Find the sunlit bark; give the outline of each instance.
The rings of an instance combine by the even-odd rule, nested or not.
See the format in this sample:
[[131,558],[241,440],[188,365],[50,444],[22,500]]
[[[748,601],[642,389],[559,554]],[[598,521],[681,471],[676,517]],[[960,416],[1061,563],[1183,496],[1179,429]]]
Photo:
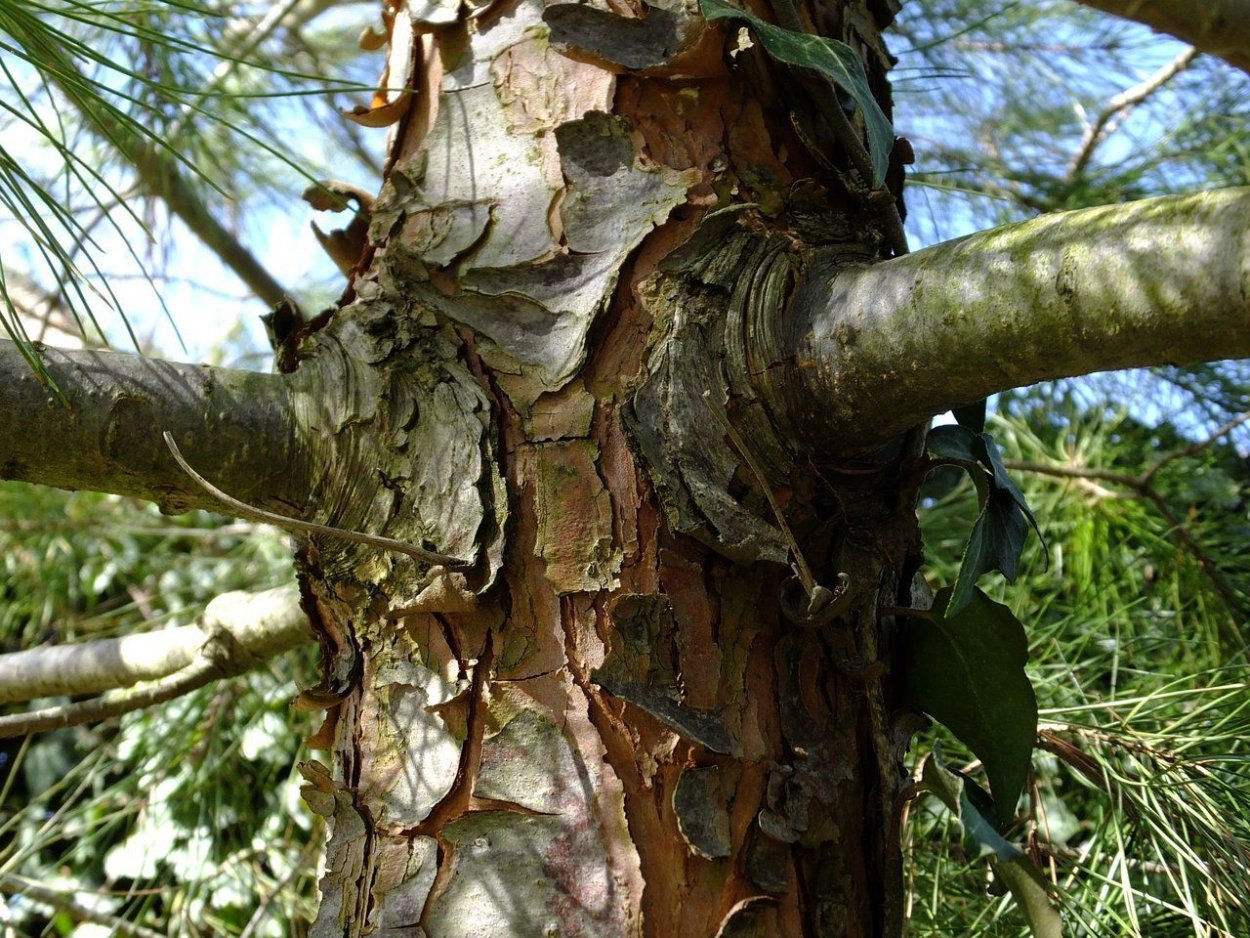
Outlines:
[[240,498],[287,511],[302,504],[309,490],[308,466],[301,458],[292,393],[294,382],[282,376],[175,363],[102,350],[69,351],[42,347],[39,354],[63,398],[39,380],[14,343],[0,339],[0,478],[134,496],[154,501],[172,511],[222,507],[176,466],[160,434],[172,431],[193,464]]
[[802,279],[790,305],[788,330],[773,351],[781,373],[773,382],[794,406],[790,425],[819,448],[847,451],[884,442],[933,415],[1017,386],[1094,371],[1250,357],[1250,189],[1231,189],[1060,213],[979,233],[873,266],[815,263]]

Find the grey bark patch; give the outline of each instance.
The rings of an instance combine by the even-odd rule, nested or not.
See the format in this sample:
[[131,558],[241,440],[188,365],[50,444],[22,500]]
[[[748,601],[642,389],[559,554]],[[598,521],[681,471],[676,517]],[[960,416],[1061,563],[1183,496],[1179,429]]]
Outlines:
[[437,545],[440,552],[459,557],[472,556],[484,510],[480,481],[489,470],[484,464],[482,447],[484,430],[482,416],[488,407],[476,388],[466,383],[443,381],[428,390],[419,387],[414,395],[418,415],[415,426],[408,433],[408,448],[413,453],[411,485],[407,488],[412,514],[423,534]]
[[[786,484],[794,464],[758,399],[750,374],[753,363],[746,350],[747,331],[767,327],[782,307],[790,267],[781,242],[761,240],[734,226],[735,215],[718,214],[711,223],[719,239],[695,236],[701,252],[684,251],[667,262],[673,273],[657,275],[644,296],[659,321],[669,323],[669,333],[653,352],[649,378],[634,397],[627,424],[645,458],[649,472],[672,526],[741,564],[761,560],[786,563],[790,548],[773,522],[759,486]],[[744,460],[728,443],[724,422],[734,425],[769,478],[762,483],[743,467]],[[741,466],[747,491],[742,500],[729,493]],[[727,399],[736,401],[733,417],[728,414]]]
[[[409,648],[378,650],[370,657],[363,683],[370,690],[363,696],[358,721],[367,743],[359,755],[359,791],[366,804],[375,805],[373,823],[379,829],[395,831],[414,827],[427,818],[432,808],[452,789],[460,767],[461,744],[431,708],[449,701],[463,690],[463,685],[444,680],[440,675],[412,660]],[[420,760],[411,759],[411,752],[421,752]]]
[[583,253],[610,252],[619,257],[634,246],[648,230],[665,219],[673,206],[683,200],[687,186],[697,181],[696,176],[642,169],[637,166],[634,146],[627,134],[627,126],[621,118],[593,112],[580,120],[564,124],[555,130],[562,170],[568,184],[568,190],[560,207],[567,246],[573,251]]
[[[356,301],[341,325],[338,318],[305,343],[292,401],[299,425],[305,427],[310,463],[321,471],[308,500],[317,510],[311,519],[340,528],[383,536],[471,563],[484,551],[491,558],[488,579],[494,576],[507,506],[497,462],[492,458],[491,403],[458,357],[459,346],[449,327],[423,324],[401,300],[382,297]],[[356,555],[346,542],[324,538],[320,548],[333,562]],[[387,573],[387,563],[374,563],[370,579]]]
[[755,831],[753,835],[747,853],[745,869],[748,877],[759,888],[778,895],[786,893],[790,887],[789,864],[790,853],[788,845],[766,835],[761,831]]
[[681,691],[673,663],[657,654],[656,649],[671,648],[677,627],[672,612],[665,597],[627,594],[619,597],[613,605],[611,615],[615,629],[612,646],[602,665],[591,673],[591,680],[609,693],[640,707],[683,737],[718,753],[734,754],[740,749],[721,712],[688,707],[681,702]]
[[417,253],[425,263],[447,267],[477,243],[492,220],[493,201],[471,201],[469,202],[444,204],[424,211],[417,211],[405,217],[402,224],[394,235],[407,250]]
[[[622,262],[699,179],[699,174],[641,167],[623,120],[597,112],[541,133],[514,133],[497,87],[486,82],[445,90],[423,154],[398,165],[373,208],[372,239],[388,241],[382,258],[396,282],[406,281],[407,294],[452,320],[469,325],[482,336],[481,355],[494,369],[528,376],[523,384],[514,383],[522,409],[541,393],[561,387],[584,363],[587,335],[597,314],[611,296]],[[422,274],[433,268],[455,269],[460,290],[451,297]]]
[[445,26],[456,22],[459,15],[460,5],[460,0],[417,0],[407,6],[407,11],[413,22],[433,26],[440,25]]
[[663,67],[671,62],[685,44],[697,20],[693,17],[656,6],[646,5],[646,16],[638,19],[629,19],[582,4],[560,3],[546,8],[543,18],[551,30],[551,43],[558,49],[588,52],[598,59],[634,70],[645,70]]
[[434,838],[423,836],[384,837],[376,846],[373,856],[373,875],[371,885],[371,908],[367,924],[375,930],[370,934],[402,936],[406,938],[424,938],[426,933],[417,925],[435,879],[438,865],[438,844]]
[[[443,92],[492,83],[491,69],[498,57],[509,49],[545,32],[541,26],[542,0],[516,0],[516,2],[499,8],[498,14],[477,19],[478,32],[474,35],[470,50],[466,49],[450,71],[444,75]],[[469,6],[490,6],[489,0],[483,3],[472,2]]]
[[729,856],[731,851],[730,827],[720,766],[688,767],[683,770],[673,793],[673,807],[680,831],[692,852],[709,859]]
[[626,901],[605,855],[579,852],[576,834],[559,817],[527,816],[505,812],[483,812],[462,818],[446,826],[443,837],[452,853],[450,878],[426,919],[430,933],[445,938],[506,935],[510,938],[548,938],[553,935],[576,936],[624,935],[628,933]]
[[534,711],[523,711],[513,718],[496,734],[483,742],[480,768],[474,786],[475,796],[513,803],[535,813],[561,817],[581,842],[579,849],[586,852],[606,851],[595,820],[598,810],[587,767],[583,764],[581,755],[552,721]]
[[811,793],[801,777],[796,776],[789,767],[776,766],[769,774],[766,791],[766,807],[759,812],[757,822],[764,833],[776,840],[786,843],[797,843],[808,829]]
[[344,791],[336,791],[333,796],[335,804],[325,856],[325,871],[319,883],[321,900],[316,919],[309,931],[310,938],[341,938],[346,924],[355,916],[364,869],[367,829],[364,818],[354,806],[350,795]]
[[601,671],[596,671],[591,678],[610,694],[634,704],[658,719],[685,739],[702,745],[714,752],[725,754],[734,754],[736,744],[720,713],[687,707],[642,685],[615,681],[603,676]]

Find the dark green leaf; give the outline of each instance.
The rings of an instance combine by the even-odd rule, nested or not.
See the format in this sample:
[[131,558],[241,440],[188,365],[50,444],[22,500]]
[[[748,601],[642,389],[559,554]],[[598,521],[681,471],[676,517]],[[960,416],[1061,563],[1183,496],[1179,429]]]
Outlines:
[[994,569],[999,570],[1009,582],[1013,582],[1018,572],[1018,560],[1027,537],[1028,525],[1024,514],[1015,503],[1000,490],[991,487],[988,496],[983,499],[981,511],[970,534],[952,591],[951,610],[956,614],[965,608],[972,596],[979,575]]
[[990,471],[993,487],[1009,496],[1012,503],[1019,509],[1038,535],[1039,539],[1044,541],[1041,532],[1022,492],[1011,477],[1004,464],[996,444],[988,433],[980,433],[978,437],[977,450],[978,458]]
[[981,505],[981,511],[970,535],[955,583],[950,606],[952,613],[958,613],[970,599],[974,585],[983,573],[997,569],[1010,582],[1014,581],[1030,523],[1041,539],[1036,522],[1021,491],[1009,475],[992,437],[983,432],[978,433],[962,425],[947,425],[930,431],[926,450],[933,462],[958,465],[966,470],[976,485]]
[[975,448],[978,437],[977,433],[964,426],[947,424],[932,429],[926,439],[926,453],[934,462],[956,464],[970,470],[980,465],[978,454]]
[[965,609],[953,615],[946,613],[953,591],[947,587],[936,594],[932,611],[923,618],[907,618],[903,626],[902,691],[908,705],[942,723],[983,762],[996,805],[998,820],[1005,824],[1012,816],[1027,774],[1037,730],[1037,700],[1023,668],[1027,660],[1027,643],[1023,627],[1008,608],[975,589]]
[[966,835],[975,843],[982,855],[987,856],[997,878],[1007,886],[1036,938],[1063,938],[1062,920],[1050,897],[1051,888],[1033,860],[1020,848],[1004,839],[976,806],[977,794],[984,795],[970,779],[942,764],[937,749],[924,763],[922,779],[923,787],[937,796],[959,819]]
[[787,64],[812,69],[828,77],[855,100],[864,116],[873,171],[872,188],[878,188],[883,184],[894,142],[893,126],[873,96],[860,58],[850,46],[832,38],[790,31],[764,21],[722,0],[700,0],[701,13],[710,21],[725,18],[746,21],[757,35],[766,51],[774,58]]
[[986,398],[962,407],[953,408],[952,412],[958,424],[977,433],[982,433],[985,427],[987,404]]

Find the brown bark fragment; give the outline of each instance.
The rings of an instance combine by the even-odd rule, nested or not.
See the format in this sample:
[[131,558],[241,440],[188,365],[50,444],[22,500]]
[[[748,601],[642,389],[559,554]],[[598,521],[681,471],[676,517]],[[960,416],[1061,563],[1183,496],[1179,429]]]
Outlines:
[[677,628],[675,637],[684,699],[689,706],[709,708],[730,704],[725,695],[727,681],[722,669],[722,653],[717,641],[715,628],[719,610],[714,606],[715,596],[708,588],[707,557],[692,562],[671,551],[664,554],[665,564],[661,576],[664,589],[671,601]]
[[546,574],[558,594],[580,592],[613,587],[622,557],[613,542],[611,499],[598,473],[597,464],[598,448],[591,440],[540,443],[530,449],[535,468],[536,504],[538,516],[537,553],[546,563]]
[[610,112],[616,77],[609,72],[592,65],[576,62],[555,52],[545,39],[533,38],[512,45],[495,59],[491,68],[498,91],[513,133],[537,133],[579,118],[591,111]]

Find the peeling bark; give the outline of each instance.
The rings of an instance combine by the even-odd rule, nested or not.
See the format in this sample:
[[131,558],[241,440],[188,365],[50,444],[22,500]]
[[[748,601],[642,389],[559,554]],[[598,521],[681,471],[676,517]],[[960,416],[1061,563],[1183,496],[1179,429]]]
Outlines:
[[[725,32],[706,26],[692,5],[627,11],[520,0],[467,22],[443,4],[399,8],[391,42],[412,34],[408,54],[392,52],[390,69],[411,73],[416,102],[393,138],[389,174],[372,212],[372,264],[353,280],[354,300],[299,349],[337,395],[300,424],[321,429],[314,446],[334,492],[311,499],[359,528],[392,533],[397,525],[463,562],[438,575],[355,544],[303,542],[301,575],[328,653],[326,685],[340,692],[320,738],[333,740],[332,765],[306,764],[307,796],[333,829],[316,935],[362,934],[631,936],[897,934],[902,861],[888,845],[902,772],[879,658],[889,654],[890,630],[876,621],[877,593],[904,604],[916,540],[909,498],[892,480],[916,452],[913,440],[849,487],[817,477],[774,429],[751,384],[747,319],[779,311],[790,285],[787,251],[810,239],[871,257],[887,252],[880,213],[834,182],[794,129],[798,121],[820,138],[819,116],[775,103],[797,85],[757,55],[725,57]],[[780,599],[789,549],[743,459],[727,447],[720,419],[742,426],[788,499],[791,524],[823,582],[847,571],[864,587],[833,630],[799,629],[784,617]],[[888,65],[872,8],[840,1],[820,10],[826,28],[866,49],[874,75]],[[742,203],[724,225],[703,216]],[[683,353],[679,334],[708,340]],[[373,484],[373,467],[400,486]],[[645,467],[629,437],[643,439]]]

